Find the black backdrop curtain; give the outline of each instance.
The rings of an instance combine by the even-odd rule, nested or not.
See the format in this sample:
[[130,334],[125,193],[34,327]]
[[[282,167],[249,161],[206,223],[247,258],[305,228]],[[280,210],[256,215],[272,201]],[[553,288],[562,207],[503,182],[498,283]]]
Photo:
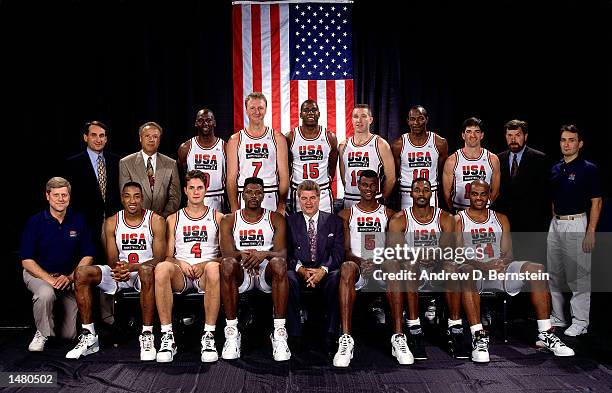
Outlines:
[[[6,186],[12,196],[4,204],[13,227],[4,243],[5,261],[15,262],[21,230],[26,219],[45,205],[44,182],[56,174],[59,162],[83,149],[81,125],[95,118],[111,126],[109,149],[123,155],[139,150],[137,127],[145,121],[155,120],[165,128],[160,151],[175,158],[178,145],[191,136],[195,112],[206,105],[215,111],[220,136],[227,138],[232,127],[232,98],[231,3],[227,1],[202,1],[192,0],[158,3],[125,0],[40,2],[0,0],[0,92],[3,100],[1,122],[4,139]],[[562,123],[574,122],[588,134],[585,154],[603,168],[605,177],[610,178],[609,146],[610,120],[610,63],[606,58],[611,47],[609,2],[562,1],[548,2],[518,1],[461,1],[448,6],[439,1],[357,1],[354,5],[354,61],[356,102],[370,103],[375,117],[374,130],[392,141],[406,130],[405,116],[410,105],[423,104],[430,112],[430,128],[448,138],[451,151],[460,146],[460,124],[464,118],[474,115],[483,118],[487,127],[484,144],[496,153],[504,149],[503,122],[516,117],[530,122],[529,144],[558,158],[558,129]],[[610,191],[609,181],[604,181],[608,196]]]

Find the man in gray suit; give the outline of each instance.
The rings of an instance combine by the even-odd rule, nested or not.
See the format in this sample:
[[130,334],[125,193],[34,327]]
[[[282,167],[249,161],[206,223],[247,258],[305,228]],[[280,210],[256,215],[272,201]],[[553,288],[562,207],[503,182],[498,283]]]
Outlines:
[[160,125],[154,122],[148,122],[139,127],[139,134],[142,150],[127,156],[120,160],[119,167],[119,186],[121,190],[125,183],[132,181],[137,182],[143,185],[143,208],[152,210],[165,218],[179,209],[181,200],[180,182],[178,168],[175,160],[167,156],[157,152],[162,134],[162,129]]

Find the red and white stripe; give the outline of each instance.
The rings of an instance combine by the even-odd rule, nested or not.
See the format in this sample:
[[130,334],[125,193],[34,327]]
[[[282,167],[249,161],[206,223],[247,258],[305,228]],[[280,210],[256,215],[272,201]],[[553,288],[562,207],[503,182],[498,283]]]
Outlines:
[[[289,4],[269,4],[240,2],[233,5],[233,71],[234,89],[233,93],[234,125],[235,132],[245,127],[248,122],[243,99],[251,92],[260,91],[267,97],[268,108],[265,118],[265,124],[270,125],[276,131],[286,133],[299,125],[299,111],[301,103],[309,98],[317,101],[321,114],[319,124],[336,133],[339,144],[353,134],[351,112],[354,105],[354,88],[352,79],[342,80],[290,80],[289,43]],[[331,185],[335,195],[342,197],[342,186],[337,193],[335,180]]]

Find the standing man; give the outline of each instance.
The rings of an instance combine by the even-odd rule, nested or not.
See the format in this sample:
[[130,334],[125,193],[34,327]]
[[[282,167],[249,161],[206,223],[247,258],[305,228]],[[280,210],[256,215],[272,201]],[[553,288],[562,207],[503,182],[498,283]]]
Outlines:
[[333,209],[333,196],[331,190],[331,182],[335,176],[338,157],[338,146],[337,139],[334,133],[325,129],[318,124],[320,114],[318,106],[314,100],[308,99],[302,103],[300,113],[302,125],[297,127],[286,136],[289,149],[289,157],[291,176],[291,209],[295,212],[301,211],[301,205],[297,191],[298,185],[307,180],[312,180],[317,183],[320,189],[320,210],[331,213]]
[[499,194],[500,176],[500,165],[498,157],[480,145],[484,135],[483,125],[480,119],[472,117],[464,121],[462,127],[462,137],[465,143],[464,148],[458,150],[446,160],[444,167],[443,174],[444,197],[449,209],[461,210],[469,207],[469,189],[472,181],[481,179],[491,185],[490,203],[494,202]]
[[[333,366],[338,367],[348,367],[353,356],[354,346],[354,340],[351,335],[352,315],[357,292],[366,286],[372,280],[379,290],[384,289],[385,281],[373,279],[373,272],[375,268],[373,257],[374,250],[385,246],[385,235],[389,219],[395,214],[392,210],[379,203],[376,197],[379,191],[380,181],[376,172],[372,170],[364,170],[359,174],[358,187],[361,198],[358,203],[341,211],[339,215],[343,222],[344,240],[346,255],[346,259],[341,266],[339,289],[339,297],[342,334],[338,341],[338,349],[333,359]],[[407,346],[392,340],[392,353],[398,360],[400,364],[412,364],[414,360]]]
[[264,186],[262,178],[250,177],[245,179],[242,197],[246,207],[226,216],[221,220],[221,249],[223,257],[221,272],[221,292],[226,317],[225,342],[222,352],[223,359],[238,359],[241,354],[241,336],[238,330],[237,310],[238,294],[251,290],[256,287],[263,292],[272,294],[274,330],[270,337],[272,342],[273,356],[275,361],[287,361],[292,356],[287,342],[288,336],[285,326],[285,316],[287,308],[288,292],[286,253],[286,224],[284,216],[277,212],[265,209],[261,206],[264,198]]
[[288,228],[288,259],[289,303],[288,310],[289,330],[292,336],[301,337],[300,311],[301,301],[300,291],[302,287],[320,289],[324,294],[326,301],[328,342],[334,339],[337,332],[338,316],[338,296],[339,268],[345,257],[343,227],[342,220],[337,216],[319,209],[321,191],[318,184],[311,180],[305,180],[298,186],[296,191],[300,206],[300,212],[289,216],[287,220]]
[[563,293],[565,285],[569,285],[572,295],[570,303],[571,309],[572,324],[564,333],[569,336],[577,336],[587,333],[590,308],[591,253],[595,246],[595,234],[602,206],[602,195],[598,167],[580,156],[580,151],[584,143],[579,129],[574,125],[564,125],[561,129],[560,145],[563,159],[552,168],[550,181],[553,201],[553,218],[550,225],[548,237],[548,270],[551,276],[552,316],[553,325],[561,327],[567,326],[564,310],[565,303]]
[[22,237],[20,256],[23,268],[23,279],[28,290],[32,292],[33,312],[37,331],[28,348],[29,351],[43,351],[47,338],[54,335],[54,302],[60,298],[64,311],[64,319],[61,323],[60,337],[71,339],[76,336],[76,325],[77,307],[73,286],[75,269],[79,266],[91,265],[95,251],[88,226],[84,217],[70,208],[71,186],[68,181],[60,177],[53,177],[46,183],[46,197],[50,207],[31,217],[25,227]]
[[155,212],[165,218],[179,209],[181,198],[180,184],[178,168],[175,160],[158,152],[162,131],[161,126],[154,122],[146,122],[139,129],[139,133],[142,150],[127,156],[120,160],[119,168],[120,172],[119,183],[122,189],[127,182],[135,182],[142,185],[142,206]]
[[370,127],[373,121],[371,110],[367,104],[357,104],[353,110],[352,115],[352,120],[354,128],[354,135],[339,145],[340,166],[340,173],[345,190],[344,203],[344,209],[349,208],[360,201],[360,192],[358,186],[358,182],[362,172],[369,169],[374,171],[381,182],[376,199],[384,198],[386,201],[390,196],[395,184],[395,171],[393,155],[388,142],[381,137],[370,132]]
[[125,208],[106,220],[104,229],[108,259],[108,265],[81,266],[75,271],[75,282],[77,302],[82,325],[82,330],[77,346],[66,354],[66,358],[74,359],[94,353],[100,349],[92,317],[92,286],[97,286],[108,294],[114,294],[119,290],[132,287],[139,292],[143,324],[142,333],[139,338],[140,344],[140,359],[145,362],[157,359],[152,328],[155,307],[154,272],[155,265],[165,257],[165,220],[155,213],[142,207],[142,188],[139,183],[129,182],[122,187],[122,203]]
[[[489,338],[481,323],[479,293],[485,290],[502,291],[514,296],[521,292],[522,288],[528,283],[531,301],[536,313],[538,336],[537,346],[550,351],[556,356],[574,356],[574,351],[563,343],[554,333],[554,329],[550,318],[550,298],[547,280],[539,274],[544,273],[544,266],[537,263],[513,260],[510,224],[507,217],[486,207],[489,199],[489,185],[481,180],[476,180],[471,183],[470,194],[470,207],[460,212],[456,217],[457,246],[476,251],[475,255],[480,258],[466,261],[461,267],[463,271],[468,273],[462,281],[463,287],[463,301],[472,336],[472,361],[482,363],[489,362],[489,354],[488,350]],[[475,269],[482,273],[480,280],[476,280]],[[495,277],[497,273],[505,274],[504,279]],[[521,280],[521,275],[526,278]]]
[[155,267],[155,299],[161,326],[162,337],[160,348],[157,354],[157,362],[171,362],[177,351],[172,325],[173,293],[180,294],[190,289],[194,289],[201,293],[205,293],[204,304],[205,325],[201,341],[201,362],[215,362],[218,358],[214,337],[220,304],[219,253],[219,224],[224,214],[210,207],[205,205],[206,184],[207,178],[204,173],[198,170],[192,170],[186,174],[184,191],[188,199],[187,206],[167,218],[167,245],[166,260]]
[[108,127],[99,121],[93,121],[85,124],[83,131],[83,139],[87,146],[86,150],[66,160],[64,172],[66,178],[72,184],[71,201],[72,207],[84,215],[92,233],[92,239],[97,248],[96,257],[103,261],[104,255],[104,249],[101,239],[102,226],[105,218],[111,216],[121,209],[119,186],[119,156],[104,150],[108,140]]
[[[499,196],[495,203],[494,209],[506,215],[509,220],[514,232],[543,232],[547,231],[550,221],[549,201],[547,187],[550,168],[547,157],[544,153],[527,146],[528,134],[528,123],[520,120],[511,120],[505,124],[505,134],[508,150],[499,154],[501,179]],[[529,194],[524,192],[530,190]]]
[[245,180],[250,177],[257,177],[262,179],[264,183],[264,198],[262,202],[263,208],[284,214],[289,184],[288,159],[287,143],[285,137],[264,125],[264,119],[267,108],[267,101],[264,95],[258,92],[253,92],[246,97],[245,104],[249,121],[247,127],[232,135],[228,141],[227,182],[227,188],[229,201],[232,213],[244,206],[245,199],[241,197],[245,184]]
[[195,124],[196,132],[196,136],[181,144],[178,151],[178,166],[183,175],[189,171],[196,170],[202,171],[205,177],[206,191],[204,202],[205,205],[219,212],[223,211],[226,174],[226,143],[220,138],[215,136],[216,121],[213,113],[210,109],[204,108],[197,112]]
[[396,173],[399,177],[401,200],[401,209],[412,207],[411,187],[413,180],[417,178],[426,178],[431,182],[432,200],[433,207],[438,207],[438,186],[444,164],[448,156],[448,144],[446,139],[427,129],[428,115],[424,107],[418,105],[412,107],[409,111],[407,121],[410,130],[394,141],[391,147],[396,167]]

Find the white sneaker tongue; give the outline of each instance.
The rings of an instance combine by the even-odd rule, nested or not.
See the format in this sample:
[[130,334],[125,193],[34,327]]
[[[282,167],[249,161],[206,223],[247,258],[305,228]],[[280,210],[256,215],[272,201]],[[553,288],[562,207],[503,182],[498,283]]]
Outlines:
[[287,336],[287,334],[286,329],[282,328],[278,328],[280,329],[275,329],[274,333],[275,337],[280,338],[286,338]]

